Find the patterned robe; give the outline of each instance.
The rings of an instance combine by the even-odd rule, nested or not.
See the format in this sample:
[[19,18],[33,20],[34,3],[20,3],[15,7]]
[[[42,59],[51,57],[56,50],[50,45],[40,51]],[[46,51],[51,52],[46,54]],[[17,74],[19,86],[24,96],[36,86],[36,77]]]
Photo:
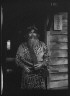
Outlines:
[[[21,66],[21,64],[23,69],[22,74],[22,79],[21,88],[26,89],[46,89],[45,81],[44,77],[48,78],[47,77],[47,74],[46,76],[47,72],[47,66],[48,62],[47,64],[48,60],[48,49],[46,45],[46,44],[41,41],[39,41],[39,43],[33,47],[33,49],[37,58],[38,63],[40,64],[44,62],[45,60],[45,65],[44,66],[46,69],[45,71],[43,67],[43,72],[42,69],[40,74],[40,72],[39,70],[38,72],[39,68],[36,73],[32,73],[34,72],[30,70],[33,70],[30,68],[32,67],[30,67],[24,63],[22,63],[20,58],[21,56],[22,60],[25,60],[29,62],[32,62],[32,57],[31,59],[30,53],[27,46],[27,43],[22,43],[19,47],[17,51],[16,58],[16,62],[18,66]],[[31,71],[30,72],[27,71],[29,70]],[[46,74],[44,74],[45,72]]]

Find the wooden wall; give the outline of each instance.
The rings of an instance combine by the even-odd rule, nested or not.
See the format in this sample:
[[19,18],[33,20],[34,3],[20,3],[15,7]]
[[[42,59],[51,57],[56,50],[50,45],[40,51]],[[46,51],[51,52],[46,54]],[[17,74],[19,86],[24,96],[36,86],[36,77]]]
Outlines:
[[68,85],[68,39],[67,34],[68,36],[68,29],[67,31],[68,27],[67,29],[68,23],[67,25],[68,21],[68,17],[67,13],[60,13],[58,14],[62,15],[62,30],[58,31],[60,30],[53,30],[47,31],[47,44],[48,48],[51,61],[49,65],[49,77],[48,88],[47,86],[48,90],[50,88],[54,89],[58,89],[66,87],[67,89]]

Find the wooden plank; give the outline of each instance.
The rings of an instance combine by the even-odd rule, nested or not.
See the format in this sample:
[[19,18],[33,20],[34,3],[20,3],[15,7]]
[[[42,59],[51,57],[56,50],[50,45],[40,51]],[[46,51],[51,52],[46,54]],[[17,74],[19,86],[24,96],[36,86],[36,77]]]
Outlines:
[[68,73],[68,69],[66,72],[61,71],[63,72],[59,72],[58,70],[50,71],[49,69],[49,74],[59,74],[64,73]]
[[62,74],[64,73],[60,74],[50,74],[50,78],[49,76],[50,80],[50,81],[55,80],[61,80],[68,79],[68,74]]
[[59,81],[49,82],[49,88],[54,88],[59,87],[68,86],[68,80],[62,80],[64,81]]
[[49,66],[49,73],[56,72],[68,72],[68,65],[64,66],[64,65],[60,66]]
[[68,89],[68,86],[62,86],[64,87],[60,87],[50,88],[47,89],[56,90],[62,90],[60,89],[64,90],[62,89]]
[[50,65],[61,65],[68,64],[68,59],[66,58],[52,58],[51,61]]
[[49,73],[53,73],[62,72],[68,72],[68,68],[65,68],[61,69],[63,68],[58,69],[60,68],[54,69],[56,68],[51,68],[51,71],[50,69]]
[[68,49],[68,44],[66,43],[59,43],[59,44],[55,42],[53,43],[52,43],[48,46],[50,46],[50,49]]
[[68,42],[68,38],[67,35],[55,35],[53,36],[49,36],[51,42],[58,42],[56,43],[61,42]]
[[52,57],[68,57],[68,53],[67,50],[50,50],[49,55]]
[[64,30],[59,31],[55,31],[51,30],[50,33],[50,35],[57,34],[68,34],[68,31],[62,31]]

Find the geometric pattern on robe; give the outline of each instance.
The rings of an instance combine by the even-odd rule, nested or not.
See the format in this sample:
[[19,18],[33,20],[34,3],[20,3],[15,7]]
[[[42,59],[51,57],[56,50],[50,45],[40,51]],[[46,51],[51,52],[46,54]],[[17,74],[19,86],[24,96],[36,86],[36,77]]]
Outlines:
[[[40,88],[45,89],[45,82],[43,78],[43,77],[38,74],[36,74],[30,73],[32,74],[26,73],[26,72],[23,68],[22,74],[22,78],[21,87],[24,88],[30,89],[30,88],[34,89],[32,88]],[[37,60],[39,64],[45,60],[49,61],[48,60],[48,50],[47,46],[44,42],[40,41],[39,42],[39,43],[33,47],[33,49],[37,58]],[[20,59],[20,56],[23,60],[24,59],[27,61],[32,63],[32,58],[30,57],[30,53],[27,46],[27,43],[26,42],[21,44],[20,45],[17,51],[16,58],[16,62],[19,67],[21,63],[22,63]],[[28,68],[30,67],[24,64],[24,66],[26,69],[27,71],[27,67]],[[47,68],[47,64],[46,62],[46,66]]]

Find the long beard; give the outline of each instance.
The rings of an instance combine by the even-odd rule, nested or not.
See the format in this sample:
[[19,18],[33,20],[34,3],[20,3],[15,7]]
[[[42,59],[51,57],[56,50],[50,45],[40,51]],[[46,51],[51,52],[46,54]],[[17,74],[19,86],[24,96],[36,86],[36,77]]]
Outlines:
[[36,46],[39,42],[38,40],[33,40],[35,41],[29,41],[29,45],[32,47]]

